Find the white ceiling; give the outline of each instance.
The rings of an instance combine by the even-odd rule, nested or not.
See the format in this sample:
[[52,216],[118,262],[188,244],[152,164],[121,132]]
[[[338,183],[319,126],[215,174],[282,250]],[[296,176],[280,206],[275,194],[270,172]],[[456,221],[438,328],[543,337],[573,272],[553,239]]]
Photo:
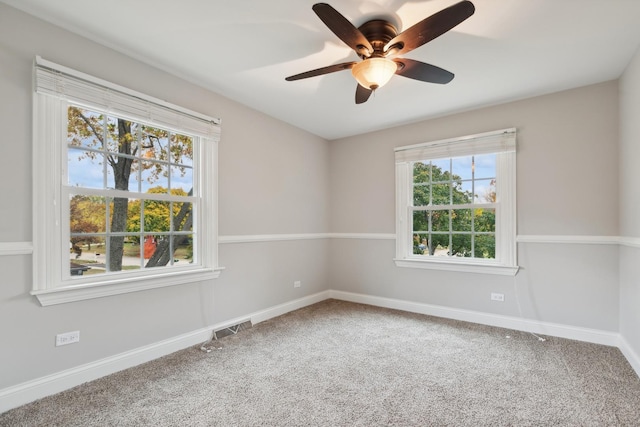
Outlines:
[[[289,83],[283,79],[287,76],[336,63],[358,60],[356,54],[336,37],[312,11],[313,0],[0,0],[8,4],[177,75],[272,116],[328,139],[335,139],[452,113],[618,78],[640,45],[640,0],[472,0],[477,9],[473,16],[449,32],[405,56],[450,70],[457,76],[448,85],[434,85],[396,76],[361,106],[354,103],[356,83],[349,70]],[[458,0],[399,1],[395,0],[327,1],[357,27],[370,19],[383,18],[391,20],[401,31]]]

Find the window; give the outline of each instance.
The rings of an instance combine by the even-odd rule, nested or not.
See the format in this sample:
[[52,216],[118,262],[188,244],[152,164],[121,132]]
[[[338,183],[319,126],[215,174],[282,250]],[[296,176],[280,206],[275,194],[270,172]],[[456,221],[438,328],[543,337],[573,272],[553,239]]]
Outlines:
[[203,280],[218,277],[217,254],[217,231],[216,176],[219,121],[152,98],[37,58],[35,67],[34,126],[34,276],[33,292],[43,305],[47,305]]
[[517,273],[515,234],[515,128],[448,140],[396,148],[396,186],[397,200],[396,231],[396,266],[411,267],[503,274],[513,274]]

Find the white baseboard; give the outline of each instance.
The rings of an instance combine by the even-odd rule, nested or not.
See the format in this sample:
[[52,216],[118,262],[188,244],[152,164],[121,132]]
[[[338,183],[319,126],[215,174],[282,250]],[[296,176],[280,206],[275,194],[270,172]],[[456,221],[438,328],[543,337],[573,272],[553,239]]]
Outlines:
[[222,329],[249,320],[255,324],[330,298],[417,313],[524,331],[618,347],[640,377],[640,357],[618,333],[511,317],[388,298],[333,290],[328,290],[232,319],[172,338],[50,375],[0,390],[0,413],[33,401],[68,389],[81,384],[149,361],[206,341],[210,339],[212,331]]
[[89,381],[138,365],[207,340],[210,336],[212,328],[205,328],[112,356],[30,381],[0,390],[0,413],[21,405],[68,389]]
[[460,309],[375,296],[332,290],[330,294],[331,298],[416,313],[505,328],[564,338],[612,346],[619,346],[619,336],[618,332],[613,332],[577,327],[533,320]]
[[237,324],[249,319],[255,324],[286,313],[321,301],[329,298],[329,290],[298,299],[263,310],[228,320],[188,333],[99,360],[0,390],[0,413],[33,401],[71,388],[86,382],[141,364],[206,341],[211,338],[212,332]]
[[633,349],[625,338],[621,336],[620,341],[618,346],[621,351],[637,374],[640,378],[640,356]]
[[250,317],[253,324],[259,323],[264,321],[287,313],[322,301],[330,298],[330,291],[323,291],[318,293],[285,303],[251,314]]

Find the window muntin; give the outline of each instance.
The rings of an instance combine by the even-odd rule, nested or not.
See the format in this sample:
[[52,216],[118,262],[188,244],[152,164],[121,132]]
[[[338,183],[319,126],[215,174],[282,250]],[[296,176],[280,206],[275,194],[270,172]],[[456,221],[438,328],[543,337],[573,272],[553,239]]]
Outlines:
[[[33,179],[34,184],[33,241],[33,293],[44,306],[162,287],[197,282],[218,277],[222,268],[217,265],[217,158],[220,127],[218,120],[36,57],[35,65]],[[132,253],[141,261],[125,268],[111,264],[96,275],[85,265],[75,263],[75,255],[86,256],[97,264],[100,253],[88,251],[98,246],[110,247],[126,240],[159,244],[163,239],[168,242],[158,254],[164,257],[150,269],[152,258],[145,258],[143,243]],[[85,109],[85,124],[95,127],[77,134],[75,139],[69,135],[69,107]],[[120,161],[131,168],[127,179],[117,175],[109,161]],[[115,229],[112,223],[117,204],[125,205],[128,213]],[[129,139],[119,139],[121,120],[128,120]],[[72,236],[84,240],[84,255],[71,241]],[[153,221],[159,210],[165,221]],[[120,149],[123,142],[129,144],[129,151]],[[138,208],[139,219],[131,218]]]
[[[123,273],[132,270],[153,267],[183,267],[198,261],[197,247],[193,245],[193,234],[198,196],[193,196],[194,182],[193,158],[194,146],[198,150],[199,138],[194,137],[139,123],[76,105],[69,105],[67,109],[67,185],[63,188],[69,195],[69,238],[72,254],[64,271],[69,271],[68,278],[79,280],[82,275]],[[132,193],[130,197],[117,197],[116,191]],[[83,272],[78,274],[78,266],[83,266]]]
[[516,230],[515,199],[515,128],[487,133],[396,148],[396,265],[402,267],[427,268],[500,274],[513,274],[517,273],[515,234]]
[[495,259],[496,154],[419,161],[412,163],[413,179],[412,188],[413,204],[410,208],[413,220],[413,234],[412,251],[413,255],[431,257],[463,257]]

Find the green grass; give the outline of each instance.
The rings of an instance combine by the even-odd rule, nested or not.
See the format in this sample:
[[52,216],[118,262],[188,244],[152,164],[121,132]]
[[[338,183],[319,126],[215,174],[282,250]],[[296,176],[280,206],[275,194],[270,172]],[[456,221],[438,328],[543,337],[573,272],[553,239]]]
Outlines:
[[95,260],[77,259],[72,259],[71,262],[79,264],[85,264],[83,265],[90,264],[94,264],[98,262]]

